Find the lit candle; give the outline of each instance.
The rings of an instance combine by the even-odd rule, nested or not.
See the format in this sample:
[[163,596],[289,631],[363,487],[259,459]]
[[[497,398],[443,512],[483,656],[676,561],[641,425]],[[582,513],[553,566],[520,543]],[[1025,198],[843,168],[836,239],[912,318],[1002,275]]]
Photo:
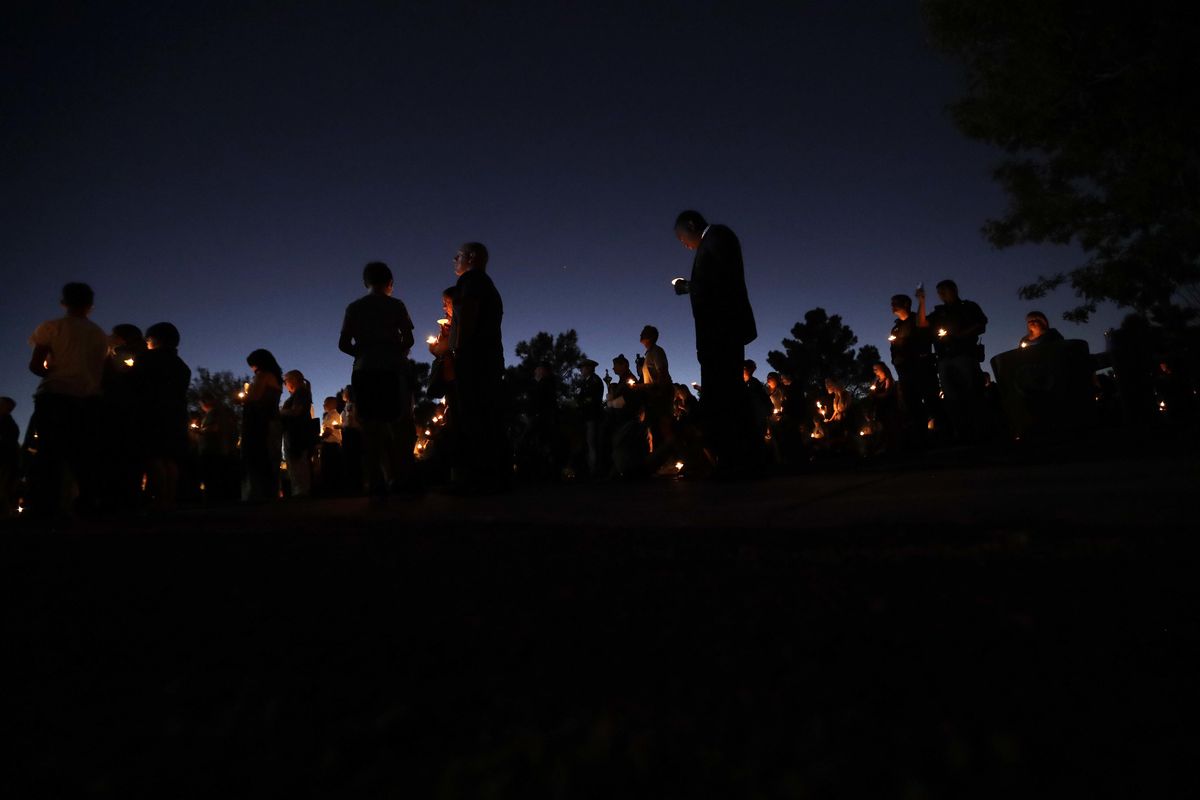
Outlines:
[[877,385],[872,383],[869,387],[869,391],[873,392],[876,391]]
[[446,318],[438,319],[436,323],[440,326],[444,326],[450,324],[450,320]]
[[429,335],[426,340],[428,344],[434,344],[438,341],[438,337],[435,335]]
[[893,342],[897,340],[897,337],[893,334],[892,334],[887,337],[888,342]]
[[129,357],[124,359],[123,363],[128,367],[132,367],[135,363],[135,359],[133,357]]
[[632,387],[633,385],[634,387],[636,383],[635,379],[631,378],[627,380],[628,385]]
[[948,334],[948,330],[944,328],[939,328],[937,332],[938,337],[946,337]]
[[1028,342],[1023,341],[1019,344],[1020,348],[1024,348],[1028,347]]
[[675,462],[675,467],[677,471],[681,471],[684,467],[684,462],[680,461]]

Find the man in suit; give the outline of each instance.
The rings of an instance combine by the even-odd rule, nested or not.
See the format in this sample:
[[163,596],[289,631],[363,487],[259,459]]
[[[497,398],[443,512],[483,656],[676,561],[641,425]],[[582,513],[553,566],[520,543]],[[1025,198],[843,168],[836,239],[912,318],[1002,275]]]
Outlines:
[[455,272],[458,277],[454,295],[449,337],[455,371],[457,391],[455,398],[458,407],[451,411],[455,427],[454,490],[468,494],[505,489],[511,468],[511,456],[504,433],[503,349],[501,328],[503,309],[501,296],[487,272],[488,250],[482,243],[470,242],[462,245],[454,257]]
[[740,472],[749,466],[754,434],[742,372],[745,346],[757,338],[756,326],[746,287],[741,249],[736,235],[726,226],[709,224],[699,212],[690,210],[681,213],[675,223],[675,234],[684,247],[695,252],[691,277],[674,281],[676,293],[690,295],[695,326],[697,355],[701,370],[701,383],[704,389],[701,401],[701,417],[708,449],[716,461],[717,475]]

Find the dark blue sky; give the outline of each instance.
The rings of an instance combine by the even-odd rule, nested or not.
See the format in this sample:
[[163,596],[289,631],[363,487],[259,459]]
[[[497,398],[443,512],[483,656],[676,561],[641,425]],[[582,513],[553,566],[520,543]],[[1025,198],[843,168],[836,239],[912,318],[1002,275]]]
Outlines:
[[[987,216],[1002,211],[1005,200],[988,175],[999,154],[961,137],[943,109],[961,89],[959,70],[928,47],[917,2],[789,2],[785,3],[344,3],[140,4],[38,4],[15,16],[4,41],[2,294],[0,392],[17,398],[23,424],[37,379],[27,372],[28,336],[39,321],[58,315],[58,289],[66,280],[87,280],[97,291],[97,323],[174,321],[183,334],[181,354],[191,366],[244,371],[244,355],[261,346],[310,377],[318,399],[348,381],[350,361],[335,349],[343,308],[361,292],[360,270],[368,259],[388,261],[422,339],[440,315],[439,290],[453,283],[451,257],[460,241],[483,240],[493,253],[489,270],[504,296],[506,351],[539,330],[577,329],[583,350],[604,364],[619,351],[633,356],[642,325],[657,324],[677,381],[698,379],[689,307],[670,291],[669,278],[688,273],[691,258],[670,231],[677,211],[695,207],[740,235],[761,338],[747,349],[761,364],[806,310],[818,305],[841,315],[861,339],[886,353],[890,295],[949,276],[989,314],[988,356],[1012,347],[1025,330],[1017,286],[1079,260],[1072,248],[991,249],[977,231]],[[1117,313],[1108,308],[1089,326],[1058,325],[1098,349]],[[1074,299],[1064,292],[1036,305],[1055,319]]]

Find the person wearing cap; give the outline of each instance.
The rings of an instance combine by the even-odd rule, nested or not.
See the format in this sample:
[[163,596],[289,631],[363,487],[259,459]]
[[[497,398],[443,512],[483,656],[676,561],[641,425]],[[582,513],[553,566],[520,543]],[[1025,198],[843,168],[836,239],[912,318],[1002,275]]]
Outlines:
[[604,409],[604,384],[594,371],[599,363],[591,359],[584,359],[579,365],[581,376],[576,393],[576,400],[584,430],[584,439],[586,446],[586,463],[589,476],[596,476],[599,463],[600,430]]
[[141,375],[139,383],[142,389],[139,413],[147,474],[147,490],[156,509],[165,510],[173,508],[176,502],[181,466],[189,452],[188,428],[189,424],[187,394],[191,379],[191,370],[177,353],[181,337],[175,325],[168,322],[159,322],[146,329],[146,351],[135,366]]
[[746,286],[742,251],[736,235],[725,225],[709,224],[699,212],[689,209],[678,216],[674,227],[675,235],[684,247],[695,252],[690,279],[674,282],[676,293],[689,294],[695,326],[697,358],[700,364],[702,385],[701,412],[707,447],[715,459],[717,475],[732,475],[749,469],[755,436],[751,426],[741,368],[746,346],[757,338],[757,329]]
[[74,478],[79,491],[79,506],[92,509],[97,503],[96,431],[101,414],[99,404],[108,340],[104,330],[89,319],[94,303],[94,293],[89,285],[81,283],[68,283],[63,287],[60,301],[66,315],[40,324],[29,339],[33,350],[28,369],[41,378],[34,397],[34,411],[30,426],[37,437],[37,453],[31,469],[31,513],[50,515],[67,511],[69,479]]

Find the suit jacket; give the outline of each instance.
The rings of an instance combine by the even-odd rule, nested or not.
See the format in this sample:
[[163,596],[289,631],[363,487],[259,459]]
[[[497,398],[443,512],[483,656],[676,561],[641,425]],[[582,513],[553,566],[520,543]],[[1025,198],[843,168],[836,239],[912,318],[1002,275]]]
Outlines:
[[450,344],[454,359],[456,373],[459,379],[482,377],[498,378],[504,371],[504,360],[501,328],[503,312],[502,299],[490,277],[482,269],[473,269],[463,274],[457,282],[450,334]]
[[707,353],[720,352],[743,347],[757,338],[757,330],[745,283],[743,259],[739,241],[734,233],[726,225],[710,225],[696,251],[689,286],[689,290],[696,332],[697,352],[702,361]]

